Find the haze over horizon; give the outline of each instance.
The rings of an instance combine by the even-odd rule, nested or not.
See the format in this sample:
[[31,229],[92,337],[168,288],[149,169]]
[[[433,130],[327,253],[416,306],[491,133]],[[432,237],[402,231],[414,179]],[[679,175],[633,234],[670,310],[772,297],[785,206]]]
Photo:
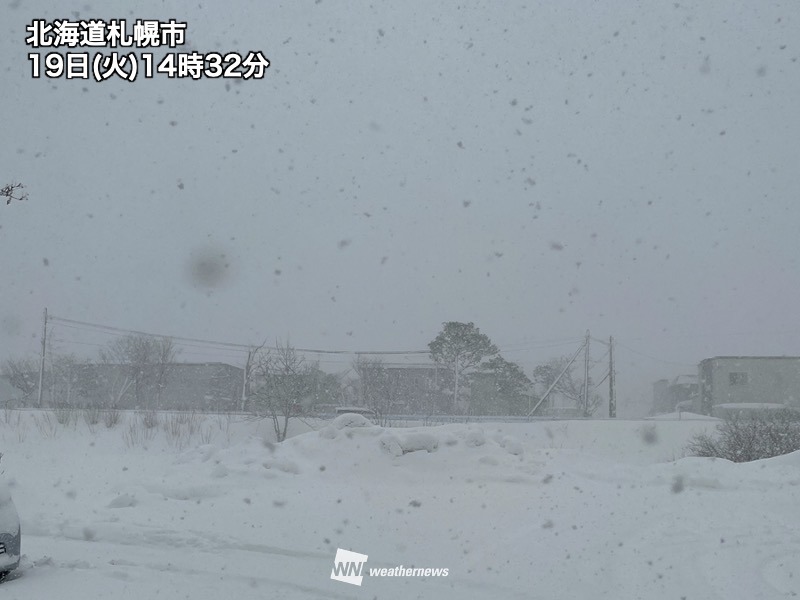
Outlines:
[[[23,182],[30,199],[0,209],[0,359],[39,352],[42,308],[64,318],[170,335],[251,344],[288,338],[299,347],[345,350],[424,350],[446,321],[472,321],[526,371],[554,356],[573,353],[588,328],[597,339],[616,338],[619,401],[650,403],[652,381],[687,372],[702,358],[719,355],[800,355],[800,264],[797,140],[800,130],[796,101],[800,94],[800,5],[739,2],[626,3],[613,8],[584,0],[563,4],[536,2],[510,8],[488,3],[375,2],[364,7],[314,0],[279,5],[245,1],[175,10],[159,2],[142,2],[136,13],[108,13],[104,5],[83,6],[74,14],[58,3],[15,1],[1,5],[0,69],[4,74],[0,183]],[[263,80],[181,81],[159,76],[134,82],[32,79],[25,28],[33,19],[75,18],[175,19],[188,22],[187,47],[201,52],[261,50],[272,63]],[[61,328],[63,349],[84,354],[86,340]]]

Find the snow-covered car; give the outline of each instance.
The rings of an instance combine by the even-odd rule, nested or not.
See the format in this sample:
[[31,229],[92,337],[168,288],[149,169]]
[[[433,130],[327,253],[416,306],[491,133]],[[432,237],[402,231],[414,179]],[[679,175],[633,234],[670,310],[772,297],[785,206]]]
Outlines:
[[337,416],[345,414],[356,414],[364,416],[367,419],[373,422],[373,423],[377,421],[377,416],[376,412],[372,409],[367,408],[363,407],[348,406],[336,407],[336,414]]
[[0,578],[17,568],[20,560],[21,534],[20,524],[17,511],[8,488],[4,483],[0,482]]

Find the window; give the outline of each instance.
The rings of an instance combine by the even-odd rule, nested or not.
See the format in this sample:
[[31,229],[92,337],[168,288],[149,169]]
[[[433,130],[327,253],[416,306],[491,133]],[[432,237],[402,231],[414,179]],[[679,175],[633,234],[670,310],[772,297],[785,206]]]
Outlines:
[[748,374],[745,372],[730,372],[729,375],[729,386],[740,386],[747,385],[748,381]]

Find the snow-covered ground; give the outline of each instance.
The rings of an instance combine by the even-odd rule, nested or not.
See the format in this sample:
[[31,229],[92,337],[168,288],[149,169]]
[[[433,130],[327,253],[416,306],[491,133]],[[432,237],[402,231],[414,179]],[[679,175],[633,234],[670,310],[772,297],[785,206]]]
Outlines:
[[[272,444],[271,423],[206,416],[189,419],[163,416],[157,429],[145,429],[141,417],[129,413],[112,429],[79,421],[63,425],[45,413],[9,411],[0,415],[0,468],[12,491],[23,526],[22,567],[0,586],[3,600],[189,598],[193,599],[420,598],[661,598],[678,599],[786,598],[800,594],[800,453],[749,464],[681,457],[688,437],[716,426],[707,420],[609,421],[568,421],[385,429],[341,421],[296,423],[294,436],[283,444]],[[337,547],[368,555],[367,567],[447,567],[448,577],[365,577],[360,587],[330,579]]]

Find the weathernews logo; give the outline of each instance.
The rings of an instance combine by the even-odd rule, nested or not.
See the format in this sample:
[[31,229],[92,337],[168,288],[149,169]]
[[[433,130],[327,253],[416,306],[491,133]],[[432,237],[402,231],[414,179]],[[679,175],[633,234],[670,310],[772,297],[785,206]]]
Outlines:
[[331,579],[359,586],[362,584],[363,574],[364,567],[369,556],[362,554],[339,548],[337,548],[334,564],[331,574]]
[[[331,575],[331,579],[354,585],[361,586],[365,571],[365,566],[368,559],[368,555],[337,548]],[[401,565],[396,567],[370,568],[368,572],[370,577],[447,577],[449,573],[449,568],[431,568],[405,567]]]

